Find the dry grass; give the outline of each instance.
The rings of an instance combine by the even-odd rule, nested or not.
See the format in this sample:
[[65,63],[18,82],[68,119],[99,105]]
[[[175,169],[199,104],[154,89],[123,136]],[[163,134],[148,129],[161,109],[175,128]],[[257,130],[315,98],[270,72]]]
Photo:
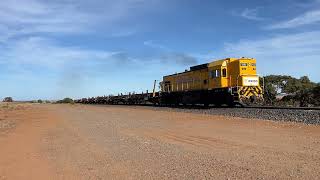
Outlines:
[[17,124],[18,120],[16,117],[16,115],[30,108],[31,104],[27,103],[7,103],[1,102],[0,105],[0,135],[2,134],[6,134],[9,130],[15,128]]

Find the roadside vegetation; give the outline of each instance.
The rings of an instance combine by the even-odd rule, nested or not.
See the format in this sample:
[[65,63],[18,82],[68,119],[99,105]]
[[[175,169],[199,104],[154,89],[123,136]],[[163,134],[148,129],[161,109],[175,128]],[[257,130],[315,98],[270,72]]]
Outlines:
[[270,75],[265,77],[264,76],[265,86],[265,94],[264,96],[266,104],[273,105],[293,106],[298,107],[305,107],[320,106],[320,83],[316,83],[311,81],[306,75],[298,79],[290,76],[280,75]]
[[75,103],[73,99],[69,98],[65,98],[63,99],[58,101],[55,103],[64,104],[74,104]]

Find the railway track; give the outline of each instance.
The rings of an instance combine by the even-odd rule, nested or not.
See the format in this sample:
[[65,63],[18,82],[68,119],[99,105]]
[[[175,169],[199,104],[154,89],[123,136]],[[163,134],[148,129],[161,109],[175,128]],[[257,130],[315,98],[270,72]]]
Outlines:
[[95,104],[98,105],[107,105],[126,106],[137,106],[156,107],[165,107],[169,108],[188,109],[237,109],[235,108],[242,109],[271,109],[278,110],[276,109],[283,110],[301,110],[310,111],[308,110],[316,111],[320,111],[320,107],[294,107],[276,106],[231,106],[233,107],[225,106],[212,106],[206,107],[202,105],[169,105],[171,106],[163,105],[145,104]]
[[179,105],[169,104],[165,104],[159,105],[159,95],[157,91],[155,98],[153,94],[154,93],[134,94],[129,95],[107,96],[103,96],[99,97],[87,98],[80,99],[75,101],[76,103],[89,104],[97,104],[104,105],[102,104],[111,105],[116,105],[139,106],[147,106],[168,107],[172,108],[191,109],[208,109],[212,108],[216,109],[225,108],[237,108],[258,109],[265,109],[294,110],[304,110],[306,111],[311,110],[316,111],[320,111],[320,107],[298,107],[280,106],[258,105],[248,105],[238,104],[234,106],[212,106],[214,105],[204,106],[203,104],[187,105],[183,105],[180,103]]
[[91,98],[86,98],[79,100],[74,101],[77,103],[97,105],[122,106],[130,106],[134,108],[141,106],[149,108],[156,111],[171,111],[192,113],[207,114],[223,116],[227,116],[244,118],[255,119],[269,120],[276,121],[281,121],[296,122],[308,124],[320,124],[320,107],[295,107],[273,106],[265,106],[261,105],[257,106],[241,106],[241,105],[229,107],[230,106],[207,106],[207,107],[202,104],[188,105],[181,105],[183,104],[175,105],[171,104],[167,105],[159,105],[159,99],[157,99],[158,96],[154,97],[153,94],[147,93],[145,94],[134,94],[128,95],[110,96],[106,96]]
[[208,107],[204,107],[203,105],[175,106],[162,106],[150,104],[119,104],[115,105],[101,104],[95,104],[95,105],[104,107],[107,106],[122,107],[143,108],[147,108],[154,111],[170,111],[188,113],[193,113],[210,115],[227,116],[243,118],[254,119],[277,121],[296,122],[300,123],[320,125],[320,108],[316,107],[315,108],[307,107],[287,107],[265,106],[235,107],[230,107],[224,106],[216,107],[212,106]]
[[320,107],[293,107],[277,106],[246,106],[242,108],[260,109],[277,109],[292,110],[311,110],[320,111]]

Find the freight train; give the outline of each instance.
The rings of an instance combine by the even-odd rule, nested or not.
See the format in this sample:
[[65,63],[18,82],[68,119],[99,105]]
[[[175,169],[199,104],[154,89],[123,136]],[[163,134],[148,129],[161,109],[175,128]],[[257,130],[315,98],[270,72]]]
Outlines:
[[219,106],[224,104],[231,106],[238,105],[258,104],[263,102],[263,83],[263,78],[260,78],[257,72],[256,59],[242,57],[244,58],[229,58],[218,60],[208,63],[190,67],[190,69],[180,73],[164,76],[162,82],[160,82],[160,91],[156,93],[155,88],[156,84],[154,84],[153,93],[145,93],[137,94],[133,93],[125,95],[111,96],[106,96],[94,98],[86,98],[78,100],[77,102],[83,103],[116,104],[142,104],[151,103],[161,105],[199,105],[201,104],[205,106],[214,105]]

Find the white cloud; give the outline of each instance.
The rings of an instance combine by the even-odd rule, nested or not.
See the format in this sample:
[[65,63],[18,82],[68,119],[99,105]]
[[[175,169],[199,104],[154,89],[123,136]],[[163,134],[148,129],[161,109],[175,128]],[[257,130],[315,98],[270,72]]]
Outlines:
[[267,29],[284,29],[293,28],[305,25],[313,24],[318,23],[320,22],[320,10],[312,10],[314,11],[309,11],[305,13],[290,20],[274,24],[267,27]]
[[258,16],[258,9],[260,8],[251,9],[247,8],[243,10],[240,14],[240,16],[246,19],[258,21],[264,20],[264,18]]
[[[33,65],[36,67],[42,66],[47,67],[56,67],[77,60],[93,60],[106,59],[115,61],[119,60],[118,55],[111,58],[112,55],[120,53],[118,52],[108,52],[97,50],[90,50],[77,47],[67,47],[60,43],[61,40],[58,36],[54,41],[52,36],[49,38],[46,34],[51,33],[56,36],[62,35],[70,35],[80,33],[85,33],[96,32],[103,28],[103,32],[98,35],[102,37],[108,36],[113,37],[120,37],[129,36],[137,32],[136,28],[127,30],[122,23],[120,30],[117,30],[116,24],[121,21],[132,16],[143,9],[156,7],[154,3],[159,0],[152,0],[148,1],[142,0],[120,0],[116,1],[108,0],[91,0],[93,1],[79,0],[75,1],[71,0],[54,0],[50,1],[42,0],[1,0],[0,7],[0,64],[6,64],[6,66]],[[67,36],[63,36],[63,38],[70,38]]]
[[220,55],[220,57],[230,56],[237,57],[250,57],[258,59],[260,71],[264,74],[288,74],[300,76],[305,75],[309,75],[313,80],[320,81],[320,75],[319,71],[320,67],[319,61],[320,57],[320,31],[315,31],[313,32],[308,32],[295,34],[283,35],[279,35],[268,38],[255,40],[242,40],[238,42],[226,44],[223,51]]
[[130,36],[137,33],[137,31],[135,30],[127,30],[123,31],[120,31],[111,33],[110,36],[113,37],[125,37]]
[[75,33],[83,30],[85,26],[92,22],[95,22],[93,15],[88,13],[77,10],[75,6],[70,4],[60,3],[46,3],[42,1],[38,0],[19,1],[17,0],[2,0],[0,7],[0,21],[2,25],[7,27],[16,34],[30,33],[39,32],[70,32],[71,27]]
[[58,68],[69,63],[81,63],[78,61],[101,60],[106,60],[118,52],[110,52],[94,50],[89,50],[83,49],[76,47],[62,47],[55,41],[49,39],[38,37],[32,37],[8,43],[5,47],[0,49],[1,56],[0,61],[3,64],[7,64],[7,66],[17,66],[30,65],[36,67]]
[[144,45],[152,48],[165,50],[169,50],[170,49],[165,46],[154,42],[155,41],[149,40],[148,41],[144,41],[143,43]]
[[272,56],[276,55],[287,56],[291,55],[294,56],[302,56],[306,54],[320,54],[318,50],[320,46],[320,40],[319,42],[320,32],[315,30],[314,32],[310,32],[294,34],[286,35],[278,35],[270,38],[258,40],[243,40],[235,44],[231,43],[226,45],[225,50],[228,52],[240,52],[246,55],[267,55]]
[[[0,40],[4,41],[9,38],[20,35],[43,33],[53,33],[56,35],[63,33],[67,33],[71,34],[78,33],[96,32],[101,26],[105,30],[109,29],[111,33],[115,30],[115,25],[119,22],[136,14],[142,13],[142,9],[148,10],[152,8],[157,0],[146,1],[144,0],[120,0],[116,1],[108,0],[96,0],[88,1],[80,0],[76,1],[64,0],[54,0],[50,1],[42,0],[1,0],[0,7]],[[113,35],[116,36],[130,35],[134,33],[131,29],[131,31],[125,30],[125,33]]]
[[[171,64],[176,64],[181,65],[195,63],[196,61],[194,57],[187,54],[168,51],[165,51],[159,54],[155,54],[144,57],[137,58],[125,52],[119,51],[110,51],[87,49],[74,46],[62,46],[59,41],[43,37],[35,36],[12,41],[8,42],[2,46],[0,46],[0,63],[4,69],[9,69],[11,74],[26,74],[30,68],[39,70],[43,68],[58,74],[62,68],[69,67],[79,67],[89,69],[92,69],[86,71],[96,71],[96,73],[106,73],[106,71],[118,71],[118,69],[114,69],[115,66],[121,65],[122,68],[144,67],[147,63],[152,64],[167,62]],[[38,74],[38,72],[29,72],[32,74]]]

